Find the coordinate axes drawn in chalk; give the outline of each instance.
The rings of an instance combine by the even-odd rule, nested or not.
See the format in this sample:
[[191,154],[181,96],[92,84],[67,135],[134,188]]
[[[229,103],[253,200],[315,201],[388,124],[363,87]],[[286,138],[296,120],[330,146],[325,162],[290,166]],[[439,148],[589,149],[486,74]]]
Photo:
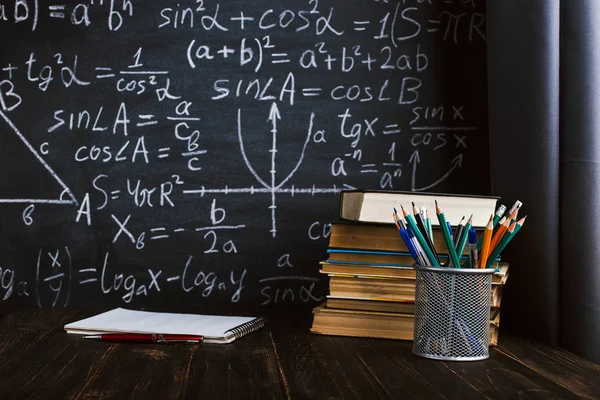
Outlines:
[[276,237],[277,230],[276,225],[276,198],[277,194],[289,194],[293,196],[297,194],[309,194],[313,196],[316,194],[338,194],[344,189],[355,189],[354,187],[344,184],[342,188],[335,185],[330,188],[316,188],[315,186],[308,188],[298,188],[293,185],[285,188],[283,187],[293,176],[299,168],[303,161],[306,149],[312,133],[315,114],[311,112],[307,134],[303,147],[296,165],[288,175],[278,183],[276,179],[276,167],[277,137],[278,133],[277,122],[281,117],[277,104],[273,102],[270,109],[267,121],[271,123],[272,145],[270,150],[271,156],[270,183],[265,180],[256,172],[247,156],[244,145],[242,126],[242,114],[241,109],[238,109],[237,116],[237,131],[241,154],[247,168],[262,187],[228,188],[230,187],[212,189],[208,189],[203,186],[199,189],[189,190],[184,190],[183,194],[199,194],[203,196],[208,193],[213,194],[224,194],[247,193],[251,194],[264,193],[269,193],[271,197],[271,204],[269,208],[271,211],[271,231],[272,237]]
[[426,191],[436,186],[445,180],[451,175],[453,171],[462,166],[463,154],[461,153],[459,154],[451,160],[451,167],[444,175],[434,182],[426,186],[416,188],[416,178],[417,166],[420,162],[419,150],[414,150],[409,159],[409,161],[412,165],[411,184],[411,191],[417,192],[422,191]]
[[[78,203],[72,192],[60,178],[56,173],[41,156],[37,151],[27,140],[15,125],[1,109],[0,111],[0,116],[12,130],[28,149],[48,172],[53,179],[58,183],[63,190],[58,199],[28,198],[2,198],[2,193],[0,193],[0,203],[29,204],[35,203],[48,204],[54,204],[77,205]],[[0,130],[0,138],[4,132]]]

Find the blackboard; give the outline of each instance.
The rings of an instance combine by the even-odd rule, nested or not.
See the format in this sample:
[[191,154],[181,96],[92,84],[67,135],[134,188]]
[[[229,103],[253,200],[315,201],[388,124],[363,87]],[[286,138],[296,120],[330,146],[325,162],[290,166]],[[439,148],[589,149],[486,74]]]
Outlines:
[[320,275],[318,261],[325,259],[331,222],[337,218],[339,191],[352,188],[489,194],[489,185],[484,2],[476,0],[244,1],[183,0],[179,1],[103,0],[73,1],[3,0],[0,7],[0,300],[43,307],[126,306],[130,307],[185,306],[262,309],[277,305],[317,305],[327,293],[327,279]]

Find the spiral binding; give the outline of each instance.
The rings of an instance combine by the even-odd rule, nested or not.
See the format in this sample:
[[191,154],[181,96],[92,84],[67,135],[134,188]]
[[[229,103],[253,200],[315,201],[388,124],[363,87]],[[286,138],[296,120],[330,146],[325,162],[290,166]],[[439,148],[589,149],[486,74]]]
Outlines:
[[256,319],[248,322],[239,326],[228,331],[236,340],[255,331],[265,326],[266,322],[266,319],[260,317]]

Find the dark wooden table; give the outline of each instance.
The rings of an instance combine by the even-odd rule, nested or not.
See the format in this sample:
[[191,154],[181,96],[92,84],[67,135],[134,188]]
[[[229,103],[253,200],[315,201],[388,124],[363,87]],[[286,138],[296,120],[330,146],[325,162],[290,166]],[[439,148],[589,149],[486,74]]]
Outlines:
[[500,335],[500,346],[492,349],[490,359],[484,361],[455,363],[422,359],[411,354],[411,342],[320,336],[308,333],[310,319],[271,319],[270,326],[229,345],[179,345],[113,344],[91,341],[68,335],[61,330],[64,324],[93,314],[89,312],[69,310],[19,310],[0,319],[0,398],[81,399],[97,398],[152,399],[184,398],[205,399],[249,398],[264,399],[375,399],[379,398],[408,399],[446,398],[451,399],[489,398],[513,399],[600,398],[600,367],[562,350],[534,342]]

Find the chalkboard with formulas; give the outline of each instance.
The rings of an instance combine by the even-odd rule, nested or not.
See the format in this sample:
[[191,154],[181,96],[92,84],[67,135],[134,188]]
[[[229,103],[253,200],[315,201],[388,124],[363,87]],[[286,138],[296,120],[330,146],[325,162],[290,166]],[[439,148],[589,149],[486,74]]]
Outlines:
[[71,1],[1,0],[0,11],[0,300],[42,307],[126,306],[151,308],[163,304],[176,311],[181,305],[235,310],[245,308],[260,310],[274,305],[311,307],[323,301],[328,290],[326,277],[319,274],[319,261],[325,258],[331,224],[338,216],[339,191],[352,188],[489,194],[485,5],[481,0],[364,0],[250,1],[186,0],[176,1],[106,0]]

